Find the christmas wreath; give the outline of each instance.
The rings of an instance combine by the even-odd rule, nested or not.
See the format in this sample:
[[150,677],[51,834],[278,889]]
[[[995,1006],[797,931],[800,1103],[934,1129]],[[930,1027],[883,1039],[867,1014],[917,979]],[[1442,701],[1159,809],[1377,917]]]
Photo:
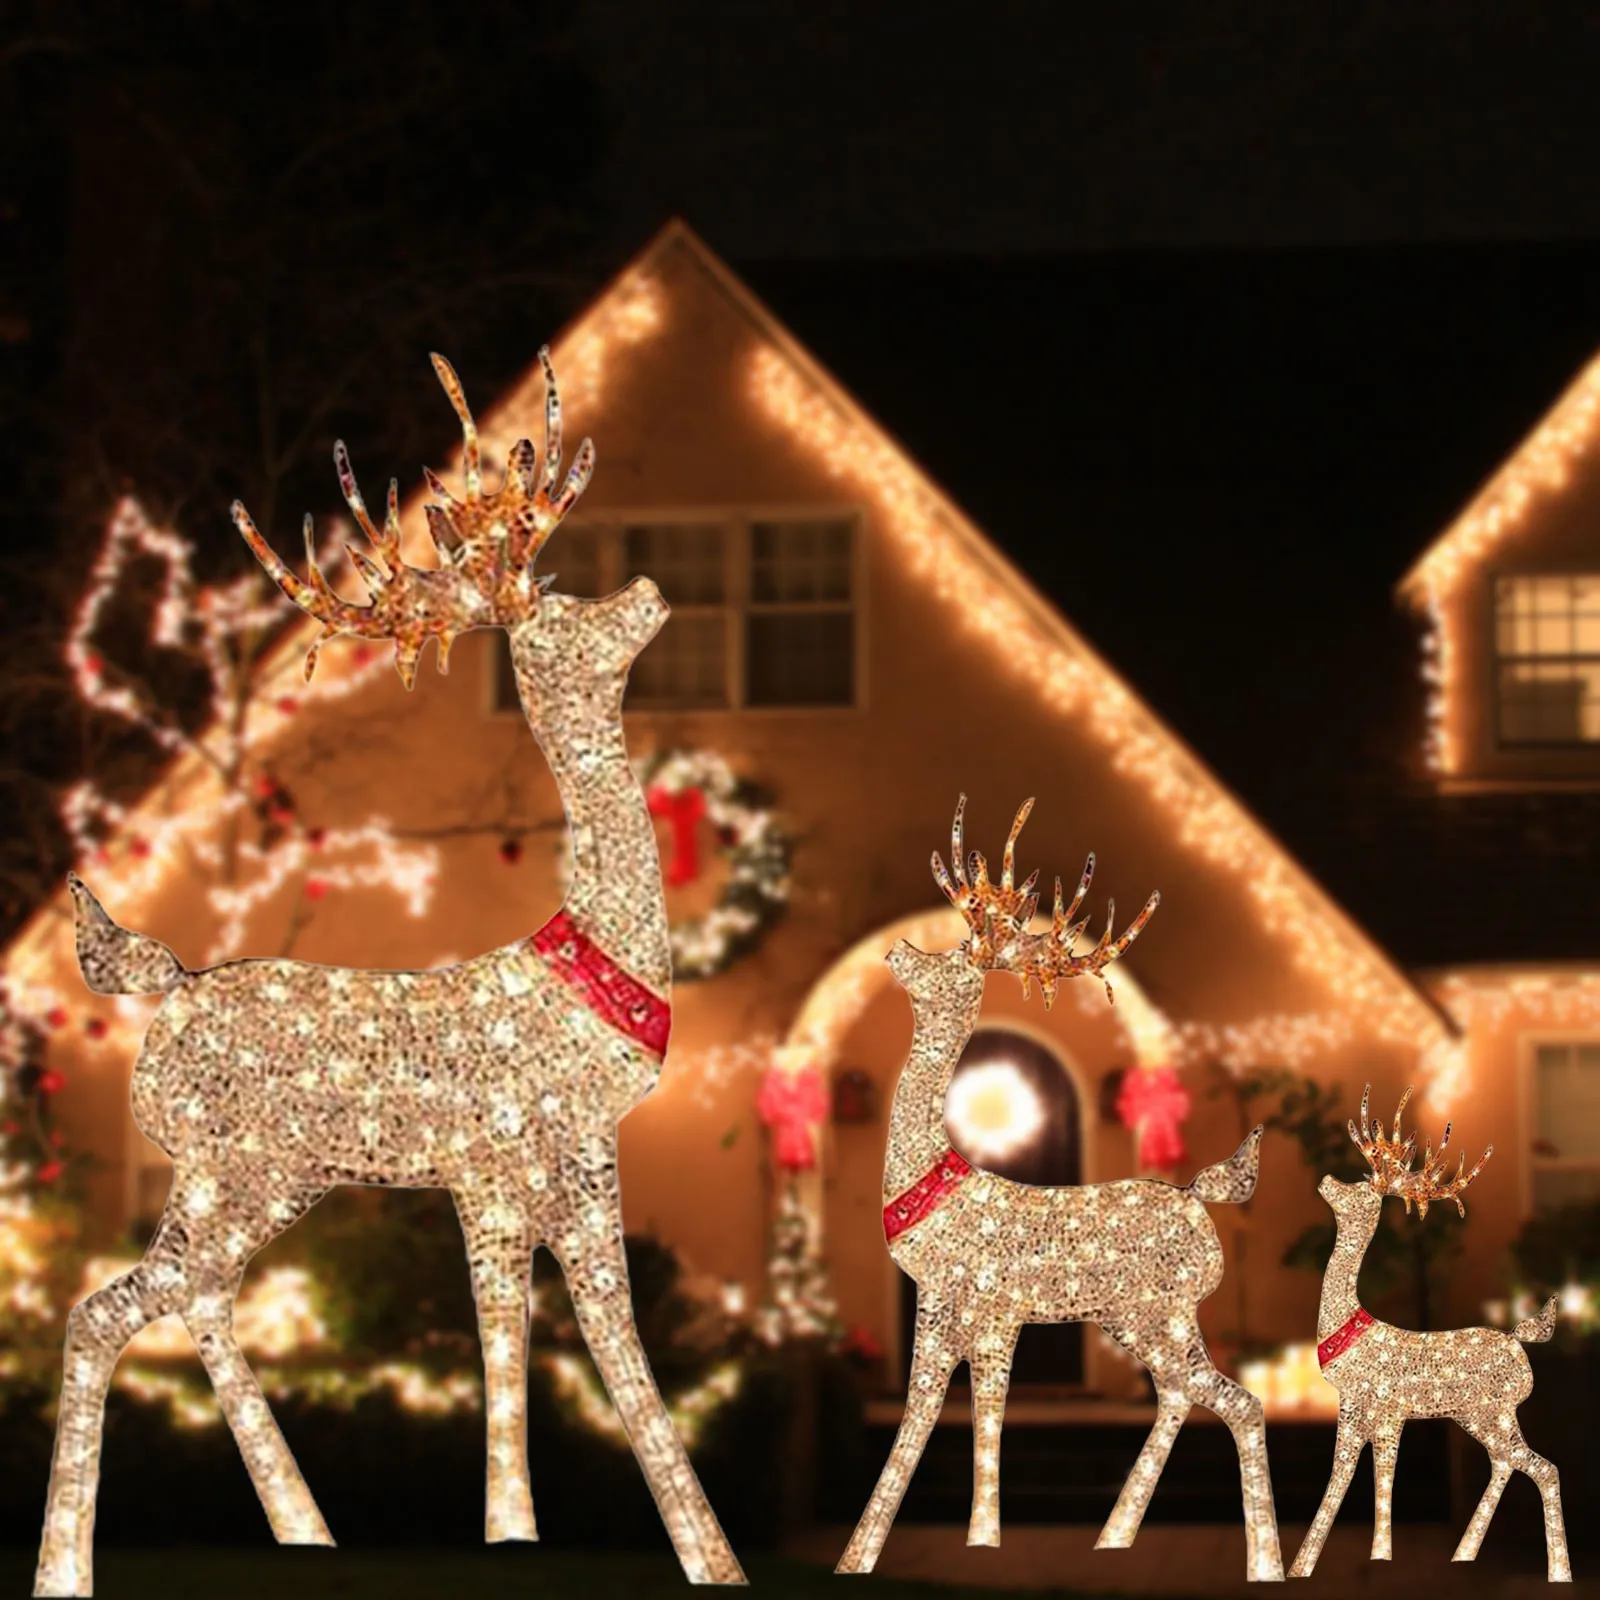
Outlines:
[[789,867],[793,841],[778,825],[768,797],[756,786],[734,774],[722,758],[709,751],[671,749],[645,760],[640,773],[652,815],[666,819],[672,832],[664,873],[667,886],[680,886],[698,878],[702,870],[697,827],[703,819],[711,823],[728,866],[728,881],[716,905],[702,916],[672,925],[670,932],[674,978],[681,982],[708,978],[721,972],[757,945],[769,927],[784,913],[790,893]]

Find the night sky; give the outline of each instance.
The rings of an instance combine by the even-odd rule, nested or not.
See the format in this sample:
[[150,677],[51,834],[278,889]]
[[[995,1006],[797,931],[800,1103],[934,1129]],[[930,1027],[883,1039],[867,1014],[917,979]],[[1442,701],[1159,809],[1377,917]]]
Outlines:
[[[1391,600],[1397,579],[1600,344],[1600,7],[1559,3],[933,5],[600,0],[557,6],[397,4],[396,22],[185,0],[186,32],[148,22],[138,6],[32,6],[0,44],[0,79],[20,152],[1,224],[12,264],[0,278],[6,445],[26,444],[32,474],[5,499],[7,548],[53,548],[67,580],[89,516],[112,484],[134,484],[193,537],[220,526],[232,494],[282,493],[286,515],[328,503],[327,442],[341,430],[359,459],[422,460],[437,419],[417,353],[438,340],[492,391],[670,215],[682,215],[1359,917],[1408,958],[1406,889],[1352,868],[1412,772],[1421,735],[1415,634]],[[243,408],[263,350],[305,349],[330,368],[383,328],[389,337],[348,392],[325,397],[294,367],[275,392],[274,425],[290,431],[327,400],[304,450],[264,487],[249,454],[263,429]],[[11,618],[35,582],[14,563],[4,579]],[[68,466],[68,440],[92,442],[89,474]],[[461,294],[428,298],[416,288],[455,273]],[[214,460],[187,447],[210,429]]]

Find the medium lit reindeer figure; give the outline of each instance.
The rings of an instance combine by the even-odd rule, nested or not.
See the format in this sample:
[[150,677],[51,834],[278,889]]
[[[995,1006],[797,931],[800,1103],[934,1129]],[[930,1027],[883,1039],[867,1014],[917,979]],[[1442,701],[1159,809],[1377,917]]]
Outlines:
[[1015,1342],[1025,1323],[1085,1320],[1098,1323],[1151,1370],[1159,1398],[1158,1418],[1098,1540],[1098,1549],[1131,1546],[1180,1426],[1194,1403],[1213,1410],[1235,1435],[1241,1463],[1249,1579],[1283,1578],[1260,1400],[1216,1370],[1202,1342],[1195,1309],[1221,1282],[1224,1255],[1203,1202],[1245,1201],[1256,1182],[1261,1131],[1257,1128],[1230,1159],[1201,1172],[1186,1189],[1147,1179],[1068,1187],[1027,1186],[972,1168],[947,1142],[944,1105],[954,1070],[978,1019],[986,972],[1004,971],[1039,984],[1048,1008],[1062,979],[1102,973],[1137,937],[1160,901],[1154,894],[1127,931],[1113,939],[1114,906],[1099,944],[1080,956],[1072,948],[1089,919],[1071,923],[1091,884],[1092,855],[1070,906],[1064,907],[1058,878],[1050,931],[1030,932],[1038,873],[1014,888],[1014,849],[1033,801],[1019,810],[1006,845],[1000,882],[992,883],[981,854],[964,866],[963,798],[954,818],[951,872],[933,855],[934,878],[968,923],[969,935],[953,950],[929,954],[901,940],[888,955],[889,966],[911,998],[915,1035],[893,1099],[884,1182],[886,1236],[892,1258],[918,1285],[914,1348],[905,1414],[888,1461],[837,1570],[871,1571],[938,1415],[955,1365],[966,1359],[971,1369],[976,1468],[968,1544],[999,1544],[998,1475],[1001,1424]]
[[1363,1093],[1359,1131],[1352,1120],[1348,1131],[1372,1169],[1370,1180],[1345,1183],[1325,1175],[1317,1189],[1335,1213],[1338,1238],[1325,1277],[1318,1322],[1318,1362],[1340,1396],[1333,1472],[1325,1496],[1291,1568],[1290,1576],[1311,1576],[1365,1444],[1373,1445],[1376,1515],[1371,1559],[1390,1560],[1392,1489],[1400,1434],[1407,1419],[1450,1417],[1487,1448],[1492,1477],[1452,1559],[1474,1560],[1512,1470],[1524,1471],[1536,1485],[1543,1500],[1548,1580],[1572,1580],[1556,1467],[1527,1447],[1515,1411],[1532,1391],[1533,1377],[1523,1344],[1548,1341],[1554,1330],[1557,1301],[1550,1298],[1538,1317],[1522,1321],[1509,1333],[1485,1327],[1420,1333],[1376,1321],[1357,1301],[1358,1272],[1387,1196],[1401,1197],[1408,1213],[1414,1201],[1424,1219],[1431,1201],[1453,1200],[1464,1217],[1462,1194],[1480,1172],[1494,1150],[1490,1145],[1469,1172],[1463,1155],[1453,1176],[1447,1176],[1448,1122],[1438,1151],[1427,1145],[1420,1169],[1414,1170],[1415,1134],[1401,1140],[1401,1119],[1412,1089],[1400,1099],[1390,1136],[1368,1122],[1370,1086]]
[[384,527],[371,522],[341,444],[334,453],[345,499],[377,555],[350,551],[373,596],[368,606],[339,599],[312,561],[305,582],[285,568],[238,505],[234,520],[269,575],[331,635],[394,640],[401,679],[410,689],[427,639],[437,638],[441,672],[454,636],[484,626],[508,630],[521,704],[558,782],[572,834],[576,870],[564,908],[529,938],[446,969],[419,972],[361,971],[264,958],[189,973],[161,943],[118,927],[74,876],[79,961],[90,989],[103,994],[162,994],[131,1081],[135,1117],[175,1164],[168,1204],[143,1261],[72,1310],[36,1594],[88,1595],[104,1401],[118,1353],[150,1321],[177,1312],[190,1330],[279,1542],[329,1545],[333,1541],[233,1336],[233,1302],[249,1258],[340,1183],[449,1188],[468,1246],[485,1363],[488,1446],[486,1531],[489,1541],[536,1538],[527,1461],[526,1406],[532,1253],[543,1242],[561,1262],[582,1332],[629,1436],[685,1571],[693,1581],[744,1581],[654,1383],[632,1316],[617,1178],[617,1121],[655,1086],[671,1026],[668,928],[653,823],[623,740],[621,708],[630,665],[668,615],[656,585],[643,578],[594,603],[552,593],[531,574],[535,556],[589,481],[594,454],[587,440],[562,483],[560,405],[546,352],[547,387],[545,453],[517,443],[498,489],[483,489],[478,437],[453,370],[433,359],[464,430],[462,501],[430,473],[429,525],[442,565],[418,570],[401,562],[398,487],[391,482]]

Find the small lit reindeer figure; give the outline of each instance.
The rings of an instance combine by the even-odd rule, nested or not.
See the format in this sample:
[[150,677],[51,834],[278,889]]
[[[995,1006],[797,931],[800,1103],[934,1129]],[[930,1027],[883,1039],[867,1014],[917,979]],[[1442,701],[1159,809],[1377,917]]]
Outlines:
[[97,994],[163,994],[131,1080],[135,1117],[175,1164],[166,1210],[142,1262],[74,1308],[68,1320],[62,1395],[35,1594],[91,1594],[92,1537],[105,1397],[118,1355],[143,1325],[175,1312],[187,1323],[279,1542],[329,1545],[329,1532],[233,1336],[233,1303],[249,1258],[340,1183],[449,1188],[468,1244],[485,1363],[488,1446],[486,1532],[489,1541],[536,1538],[527,1460],[526,1397],[533,1251],[544,1242],[562,1264],[582,1332],[630,1438],[686,1574],[696,1582],[744,1582],[655,1384],[632,1317],[617,1176],[617,1121],[655,1085],[670,1031],[670,948],[659,860],[649,810],[623,740],[621,709],[629,667],[668,614],[656,585],[643,578],[594,603],[552,593],[531,573],[535,556],[587,484],[594,458],[587,440],[562,484],[560,404],[545,352],[547,442],[541,459],[527,440],[511,449],[501,487],[484,491],[477,433],[453,370],[437,356],[434,365],[463,426],[465,498],[458,502],[431,473],[428,518],[442,566],[418,570],[401,562],[398,487],[391,482],[383,529],[371,522],[341,444],[334,453],[343,493],[377,557],[350,551],[374,596],[364,607],[339,598],[312,561],[305,582],[286,569],[238,505],[234,520],[266,571],[324,632],[395,641],[398,671],[409,689],[427,639],[437,638],[441,672],[456,634],[490,626],[508,630],[521,705],[557,779],[572,832],[575,872],[565,907],[527,939],[445,969],[413,972],[348,970],[285,960],[240,960],[190,973],[163,944],[117,926],[77,877],[71,879],[82,973]]
[[1416,1333],[1377,1321],[1358,1304],[1357,1283],[1361,1261],[1375,1232],[1385,1196],[1396,1196],[1425,1217],[1430,1202],[1453,1199],[1464,1217],[1462,1195],[1493,1153],[1491,1145],[1468,1172],[1463,1155],[1453,1176],[1447,1176],[1448,1123],[1438,1151],[1426,1146],[1421,1168],[1414,1170],[1415,1134],[1401,1140],[1401,1119],[1412,1089],[1399,1100],[1390,1137],[1368,1123],[1370,1085],[1363,1093],[1359,1131],[1352,1120],[1348,1131],[1372,1169],[1371,1179],[1347,1184],[1325,1175],[1317,1190],[1336,1214],[1337,1238],[1325,1279],[1318,1320],[1318,1362],[1340,1396],[1333,1472],[1323,1501],[1291,1568],[1291,1576],[1311,1576],[1365,1444],[1372,1443],[1376,1498],[1372,1560],[1391,1558],[1391,1499],[1400,1433],[1408,1418],[1443,1416],[1453,1419],[1485,1446],[1491,1459],[1491,1480],[1453,1556],[1454,1561],[1474,1560],[1512,1470],[1523,1470],[1537,1486],[1543,1501],[1549,1581],[1571,1581],[1556,1467],[1527,1447],[1514,1413],[1533,1388],[1532,1372],[1522,1344],[1547,1341],[1553,1333],[1557,1301],[1549,1300],[1538,1317],[1522,1321],[1509,1333],[1485,1328]]
[[1006,845],[1000,883],[992,883],[981,854],[964,866],[963,797],[953,825],[951,873],[934,854],[934,878],[967,921],[970,933],[954,950],[928,954],[900,940],[887,960],[911,998],[915,1036],[893,1100],[884,1182],[886,1236],[892,1258],[918,1286],[915,1340],[906,1410],[892,1452],[837,1571],[871,1571],[941,1408],[953,1368],[963,1359],[971,1366],[976,1474],[968,1544],[999,1544],[998,1477],[1000,1433],[1015,1341],[1025,1323],[1094,1320],[1151,1370],[1160,1400],[1157,1420],[1099,1538],[1098,1548],[1130,1547],[1179,1429],[1193,1404],[1207,1406],[1231,1428],[1241,1460],[1249,1579],[1283,1578],[1260,1400],[1216,1370],[1203,1344],[1194,1309],[1221,1283],[1224,1255],[1203,1202],[1243,1202],[1256,1185],[1261,1129],[1256,1129],[1229,1160],[1204,1170],[1186,1188],[1144,1179],[1071,1187],[1032,1187],[974,1169],[948,1145],[944,1105],[955,1067],[978,1019],[986,971],[1004,971],[1039,984],[1048,1008],[1062,979],[1100,973],[1130,947],[1160,902],[1154,894],[1128,929],[1113,940],[1114,906],[1099,944],[1080,956],[1072,948],[1088,921],[1070,922],[1091,886],[1092,855],[1070,906],[1064,907],[1058,878],[1050,931],[1028,932],[1037,907],[1037,872],[1015,889],[1013,850],[1033,801],[1018,812]]

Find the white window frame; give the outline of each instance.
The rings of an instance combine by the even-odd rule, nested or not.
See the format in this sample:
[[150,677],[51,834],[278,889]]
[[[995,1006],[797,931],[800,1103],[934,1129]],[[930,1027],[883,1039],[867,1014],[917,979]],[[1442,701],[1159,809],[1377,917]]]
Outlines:
[[1541,752],[1586,752],[1600,754],[1600,737],[1565,740],[1508,738],[1503,730],[1502,703],[1502,667],[1523,664],[1580,665],[1590,662],[1600,664],[1600,653],[1574,652],[1544,657],[1516,652],[1504,653],[1500,645],[1500,592],[1502,583],[1556,579],[1600,578],[1600,572],[1591,567],[1566,565],[1546,569],[1538,567],[1489,572],[1488,576],[1488,647],[1487,652],[1489,728],[1492,749],[1512,755],[1535,755]]
[[1600,1158],[1567,1158],[1543,1156],[1535,1152],[1534,1143],[1539,1127],[1539,1109],[1537,1101],[1537,1057],[1540,1046],[1600,1045],[1600,1033],[1569,1030],[1527,1032],[1519,1036],[1519,1118],[1521,1126],[1522,1173],[1521,1188],[1523,1218],[1533,1217],[1536,1208],[1535,1177],[1539,1171],[1600,1171]]
[[[856,503],[761,505],[726,508],[624,508],[590,516],[569,518],[562,526],[562,536],[598,540],[600,595],[612,593],[623,584],[626,570],[624,538],[629,527],[716,524],[724,527],[723,601],[704,604],[678,603],[673,605],[673,617],[722,615],[726,632],[724,703],[716,705],[627,700],[626,709],[631,716],[708,716],[780,717],[857,714],[867,709],[868,596],[864,507]],[[748,703],[746,620],[750,615],[814,611],[852,612],[853,700],[835,705],[774,706]],[[851,597],[849,602],[754,602],[751,596],[753,527],[760,522],[848,523],[851,531]],[[490,654],[484,699],[489,715],[520,715],[520,707],[495,703],[500,664],[497,652]],[[562,588],[558,564],[556,590]]]

